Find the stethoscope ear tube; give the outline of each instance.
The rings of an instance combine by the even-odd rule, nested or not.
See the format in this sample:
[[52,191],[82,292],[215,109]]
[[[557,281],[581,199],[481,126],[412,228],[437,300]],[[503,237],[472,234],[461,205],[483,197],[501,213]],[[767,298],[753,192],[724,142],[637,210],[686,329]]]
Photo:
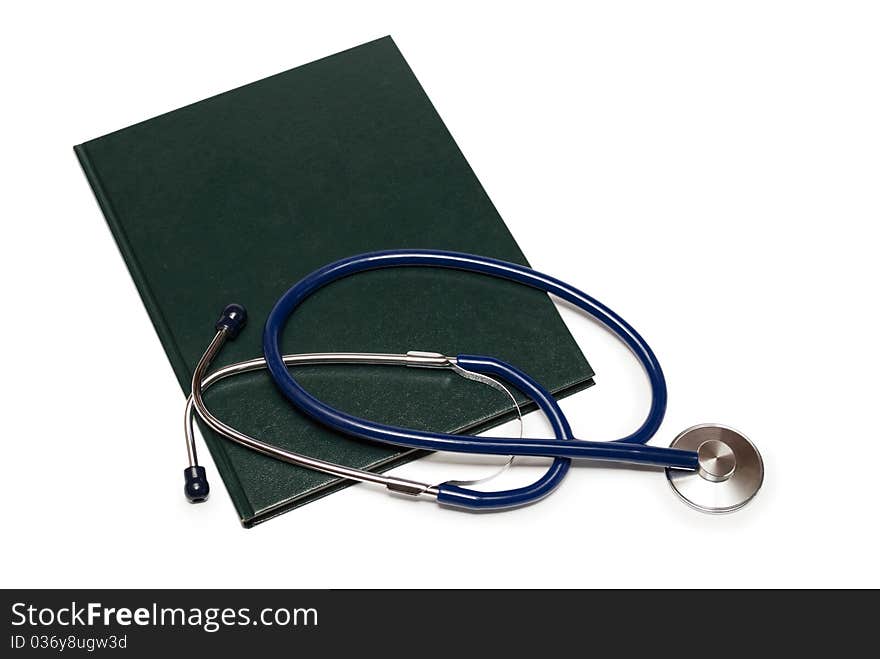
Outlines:
[[[209,491],[204,468],[197,464],[191,423],[193,410],[213,430],[230,440],[276,459],[350,479],[385,485],[391,491],[409,495],[430,495],[447,504],[474,509],[510,507],[530,502],[547,495],[561,483],[570,465],[570,459],[556,458],[541,478],[531,485],[502,492],[484,492],[464,487],[460,481],[452,481],[436,486],[323,461],[289,451],[248,436],[222,422],[211,414],[203,399],[203,390],[229,376],[264,368],[266,360],[258,359],[228,365],[208,375],[206,371],[228,337],[228,328],[218,323],[218,331],[196,368],[193,381],[199,381],[186,405],[185,425],[190,465],[185,471],[185,494],[192,503],[205,501]],[[362,363],[450,369],[465,376],[476,373],[491,374],[506,380],[535,400],[541,410],[546,413],[557,436],[561,439],[571,438],[571,430],[558,404],[549,392],[523,373],[499,360],[487,357],[474,357],[464,362],[469,368],[462,367],[457,360],[434,353],[411,353],[403,354],[345,353],[321,353],[286,355],[283,360],[287,366],[314,364]]]
[[[191,386],[192,393],[190,398],[201,398],[202,385],[206,371],[214,357],[226,340],[234,340],[247,323],[247,312],[244,306],[233,302],[224,308],[215,324],[216,335],[194,370]],[[210,492],[205,469],[199,465],[194,441],[191,434],[187,431],[187,446],[189,465],[184,471],[185,484],[184,491],[186,498],[192,503],[200,503],[206,501]]]

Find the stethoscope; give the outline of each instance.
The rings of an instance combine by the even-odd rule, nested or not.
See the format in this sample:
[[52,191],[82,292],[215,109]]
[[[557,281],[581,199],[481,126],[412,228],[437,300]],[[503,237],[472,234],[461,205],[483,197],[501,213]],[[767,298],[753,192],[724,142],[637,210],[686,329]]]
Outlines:
[[[439,503],[466,509],[504,509],[532,503],[551,493],[565,478],[573,458],[664,467],[667,479],[681,500],[704,512],[729,512],[741,508],[755,496],[763,481],[763,463],[759,452],[746,436],[726,426],[704,423],[681,432],[668,448],[646,445],[661,426],[668,400],[664,374],[650,346],[624,319],[594,298],[568,284],[524,266],[487,257],[447,251],[406,249],[365,253],[331,263],[306,276],[281,296],[268,316],[263,333],[264,357],[226,366],[208,375],[208,370],[226,341],[235,339],[247,321],[246,309],[234,303],[225,308],[215,326],[216,333],[193,372],[191,396],[187,400],[185,426],[189,466],[185,471],[185,493],[191,502],[205,501],[209,491],[204,468],[198,464],[192,427],[194,413],[210,428],[231,441],[276,459],[350,480],[379,484],[396,493],[432,497]],[[403,354],[357,353],[317,353],[282,355],[279,338],[292,312],[318,289],[345,277],[371,270],[403,267],[424,267],[461,270],[513,281],[554,295],[583,310],[620,338],[639,360],[649,378],[653,396],[647,418],[635,432],[619,440],[601,442],[577,440],[553,395],[527,374],[500,359],[479,355],[450,356],[428,352],[410,352]],[[297,453],[251,437],[217,419],[204,404],[203,392],[226,377],[266,368],[281,393],[303,413],[333,430],[367,440],[413,449],[508,456],[537,456],[554,458],[546,472],[531,485],[500,491],[473,489],[473,482],[449,481],[434,485],[346,466]],[[507,391],[501,380],[529,397],[548,419],[556,439],[492,438],[421,431],[377,423],[336,410],[307,392],[291,372],[291,366],[342,363],[446,369]]]

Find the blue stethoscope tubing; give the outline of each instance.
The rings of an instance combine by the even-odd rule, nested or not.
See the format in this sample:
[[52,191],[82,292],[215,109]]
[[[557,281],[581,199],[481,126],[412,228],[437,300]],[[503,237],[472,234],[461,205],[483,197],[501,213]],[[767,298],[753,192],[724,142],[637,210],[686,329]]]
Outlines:
[[[317,421],[343,433],[374,441],[415,449],[480,454],[539,456],[568,460],[574,458],[623,462],[689,470],[698,469],[697,452],[646,445],[662,424],[667,402],[667,389],[662,369],[652,350],[634,328],[607,306],[569,284],[521,265],[489,257],[449,251],[402,249],[372,252],[348,257],[327,265],[306,276],[282,295],[268,316],[263,335],[263,349],[268,369],[278,389],[299,409]],[[630,435],[619,440],[603,442],[572,440],[570,428],[557,439],[488,438],[421,431],[376,423],[330,407],[307,392],[285,366],[280,345],[281,334],[290,316],[302,302],[321,288],[337,280],[366,271],[401,267],[423,267],[461,270],[508,280],[552,294],[583,310],[620,338],[640,361],[650,381],[652,396],[649,412],[641,426]],[[495,508],[526,503],[548,493],[564,476],[569,466],[554,463],[535,492],[517,494],[514,501],[506,492],[492,493],[478,492],[446,484],[440,486],[439,501],[461,506]],[[532,389],[529,393],[546,413],[548,408],[536,399],[550,394],[530,377],[502,362],[485,357],[461,355],[456,359],[461,367],[500,376],[520,388]],[[499,497],[484,497],[494,493]]]
[[[450,483],[443,483],[437,486],[437,503],[472,509],[500,509],[517,507],[534,502],[548,495],[561,484],[571,465],[571,458],[556,457],[542,477],[527,486],[503,491],[480,491]],[[512,385],[533,400],[548,420],[557,439],[561,441],[572,441],[574,437],[570,424],[552,394],[535,380],[510,364],[491,357],[481,356],[471,356],[466,361],[467,367],[459,360],[458,365],[464,369],[497,377]]]

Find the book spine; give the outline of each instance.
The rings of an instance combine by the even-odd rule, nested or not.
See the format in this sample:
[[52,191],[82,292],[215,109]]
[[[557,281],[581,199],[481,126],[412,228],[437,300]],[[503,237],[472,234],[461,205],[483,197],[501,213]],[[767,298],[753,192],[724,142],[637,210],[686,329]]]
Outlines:
[[[104,190],[100,177],[89,156],[86,143],[74,146],[74,151],[93,192],[104,217],[130,273],[157,334],[171,362],[172,367],[185,394],[189,394],[192,372],[178,347],[170,328],[139,264],[137,257],[128,240],[122,225],[118,220],[111,201]],[[211,433],[212,437],[208,444],[217,467],[236,508],[242,520],[251,519],[255,513],[233,468],[220,438]],[[200,425],[203,435],[208,439],[205,429]]]

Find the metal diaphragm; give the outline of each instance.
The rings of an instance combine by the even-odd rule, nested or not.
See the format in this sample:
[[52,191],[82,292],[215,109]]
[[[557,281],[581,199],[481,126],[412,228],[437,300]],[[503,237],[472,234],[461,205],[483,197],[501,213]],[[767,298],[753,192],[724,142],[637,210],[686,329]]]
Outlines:
[[671,444],[673,448],[696,451],[699,457],[699,468],[696,472],[666,468],[667,480],[677,495],[690,506],[707,513],[726,513],[740,509],[754,497],[762,485],[764,474],[763,462],[759,452],[752,442],[738,431],[718,424],[701,424],[687,429],[678,435]]

